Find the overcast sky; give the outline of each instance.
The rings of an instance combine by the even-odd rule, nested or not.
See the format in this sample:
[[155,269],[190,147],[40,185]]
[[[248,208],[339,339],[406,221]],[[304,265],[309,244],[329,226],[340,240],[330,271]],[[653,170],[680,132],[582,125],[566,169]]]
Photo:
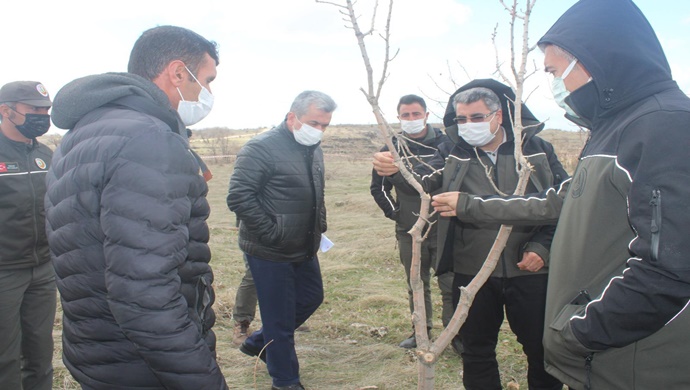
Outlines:
[[[76,78],[91,74],[126,71],[130,48],[143,31],[154,26],[170,24],[189,28],[218,43],[221,56],[217,79],[211,85],[215,103],[212,114],[192,128],[197,129],[219,126],[234,129],[273,126],[282,120],[295,96],[306,88],[320,90],[332,96],[339,106],[333,117],[332,124],[357,124],[376,123],[371,110],[359,88],[366,87],[366,75],[355,37],[345,26],[337,7],[308,0],[251,0],[243,1],[211,0],[121,0],[114,2],[75,0],[36,0],[28,2],[3,2],[0,30],[3,42],[0,84],[17,80],[37,80],[43,82],[53,97],[63,85]],[[449,94],[455,90],[451,78],[462,85],[472,78],[493,77],[496,61],[490,35],[497,23],[500,61],[508,62],[509,17],[497,0],[396,0],[393,10],[391,48],[400,52],[389,67],[390,76],[384,87],[380,103],[387,120],[396,121],[395,107],[400,96],[411,93],[425,97],[432,114],[441,115]],[[660,39],[670,63],[675,78],[686,93],[690,93],[690,2],[670,0],[637,0],[636,4],[645,13]],[[530,81],[530,88],[537,88],[526,102],[531,110],[551,128],[574,129],[555,104],[542,69],[543,55],[537,50],[529,57],[541,70]],[[535,43],[575,0],[538,0],[531,19],[531,44]],[[371,36],[367,41],[377,81],[381,71],[381,40]],[[363,31],[370,27],[373,0],[359,0],[357,6]],[[379,16],[385,16],[387,1],[380,0]],[[384,21],[380,19],[375,27],[383,29]],[[443,107],[433,101],[443,101]]]

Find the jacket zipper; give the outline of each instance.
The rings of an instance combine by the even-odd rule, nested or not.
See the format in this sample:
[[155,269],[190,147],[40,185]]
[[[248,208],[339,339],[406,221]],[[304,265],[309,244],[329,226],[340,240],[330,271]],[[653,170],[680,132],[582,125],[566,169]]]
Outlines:
[[661,223],[661,195],[659,189],[653,189],[652,192],[652,197],[649,203],[652,209],[651,228],[651,247],[650,251],[651,261],[656,262],[658,258],[659,251],[659,247]]
[[591,381],[592,361],[595,354],[591,353],[585,357],[585,368],[586,376],[585,389],[588,390],[592,390]]
[[38,239],[37,218],[36,194],[36,190],[33,181],[30,167],[32,155],[30,151],[26,156],[26,166],[27,176],[29,184],[31,190],[32,208],[33,227],[34,237],[34,242],[32,251],[36,266],[40,263],[37,252]]
[[[498,161],[498,154],[496,157],[496,163],[493,164],[493,182],[495,183],[496,187],[496,188],[500,188],[499,183],[498,165],[496,164]],[[500,255],[500,262],[501,262],[503,278],[507,278],[508,276],[506,261],[505,257],[505,253],[502,251]],[[502,145],[498,147],[500,148]],[[505,251],[505,246],[504,249]]]

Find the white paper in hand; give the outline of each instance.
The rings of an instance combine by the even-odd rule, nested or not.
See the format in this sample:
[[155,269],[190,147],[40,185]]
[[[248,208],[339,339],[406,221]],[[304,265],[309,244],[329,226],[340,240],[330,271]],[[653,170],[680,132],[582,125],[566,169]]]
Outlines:
[[322,234],[320,244],[320,250],[324,253],[326,252],[334,246],[333,242],[328,239],[324,234]]

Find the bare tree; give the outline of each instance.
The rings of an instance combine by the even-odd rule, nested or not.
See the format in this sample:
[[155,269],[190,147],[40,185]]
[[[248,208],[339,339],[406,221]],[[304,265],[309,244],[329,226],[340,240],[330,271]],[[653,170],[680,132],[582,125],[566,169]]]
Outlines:
[[[403,147],[396,150],[392,142],[393,131],[382,115],[379,105],[379,99],[382,88],[388,76],[388,66],[395,56],[390,57],[390,27],[393,4],[393,0],[389,0],[389,4],[385,27],[380,37],[385,42],[385,49],[381,76],[376,85],[374,84],[373,71],[365,43],[367,37],[373,35],[378,1],[375,3],[370,29],[363,33],[352,0],[344,0],[344,4],[323,0],[314,0],[318,3],[330,4],[338,8],[346,24],[346,28],[353,30],[360,49],[367,75],[367,89],[360,88],[371,106],[379,127],[379,131],[403,177],[420,194],[421,204],[419,215],[415,224],[408,232],[412,237],[412,263],[410,273],[410,283],[413,293],[415,335],[417,343],[418,371],[418,389],[430,390],[434,388],[434,366],[440,355],[457,333],[466,319],[474,297],[492,273],[512,231],[512,226],[502,225],[483,266],[469,285],[461,289],[461,299],[449,324],[441,333],[435,342],[431,344],[426,331],[426,318],[423,295],[423,285],[420,275],[421,244],[425,238],[422,233],[430,218],[429,208],[431,199],[403,161],[410,156],[403,137],[398,138]],[[512,119],[515,136],[515,149],[516,169],[519,174],[519,182],[513,194],[524,194],[531,170],[529,164],[522,153],[521,135],[524,128],[522,124],[522,101],[524,81],[529,76],[526,71],[527,57],[534,48],[529,46],[529,19],[536,0],[527,0],[524,11],[518,9],[519,0],[513,0],[512,5],[508,7],[503,0],[499,0],[510,16],[510,48],[511,58],[509,63],[512,79],[507,76],[501,68],[500,58],[496,49],[496,70],[515,92],[516,98],[514,102],[515,114]],[[522,20],[522,43],[519,47],[520,62],[516,65],[515,23]],[[496,48],[497,28],[492,38]]]

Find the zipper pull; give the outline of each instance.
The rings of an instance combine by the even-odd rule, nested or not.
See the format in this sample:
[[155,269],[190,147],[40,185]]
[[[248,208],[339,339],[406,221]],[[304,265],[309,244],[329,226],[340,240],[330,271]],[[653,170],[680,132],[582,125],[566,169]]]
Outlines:
[[594,354],[592,353],[591,353],[585,357],[585,364],[586,378],[585,389],[587,390],[591,390],[592,388],[591,384],[591,380],[592,362]]
[[657,210],[657,208],[660,204],[659,199],[660,201],[660,190],[656,189],[652,191],[652,197],[649,203],[652,207],[652,211],[651,232],[654,233],[658,233],[659,229]]

